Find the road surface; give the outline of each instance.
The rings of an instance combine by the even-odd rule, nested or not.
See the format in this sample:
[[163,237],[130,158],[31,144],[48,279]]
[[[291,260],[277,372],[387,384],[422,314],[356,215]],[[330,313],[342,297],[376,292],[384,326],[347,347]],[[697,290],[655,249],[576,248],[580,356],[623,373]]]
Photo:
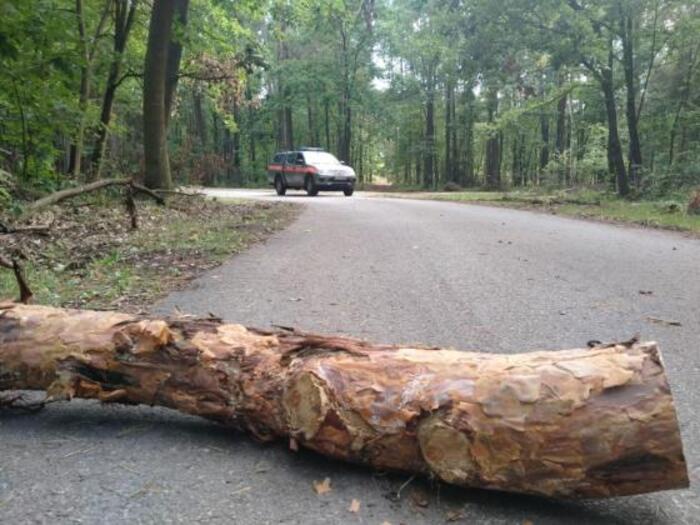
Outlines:
[[[461,513],[463,523],[506,524],[588,523],[673,524],[700,523],[699,473],[700,445],[700,241],[676,234],[588,222],[523,211],[450,203],[325,194],[313,199],[291,192],[286,200],[305,204],[305,211],[289,228],[197,280],[188,290],[173,294],[154,309],[166,313],[176,306],[196,314],[216,313],[228,320],[259,326],[288,325],[321,332],[340,332],[384,342],[415,342],[499,352],[580,347],[590,340],[624,340],[635,334],[661,343],[678,410],[692,482],[692,489],[599,502],[567,503],[474,490],[459,490],[422,480],[376,473],[324,459],[309,452],[292,453],[283,445],[262,445],[210,423],[155,408],[104,406],[84,401],[48,408],[36,416],[0,417],[0,523],[308,523],[415,524],[440,523]],[[269,191],[215,190],[217,196],[275,199]],[[312,489],[312,481],[331,478],[333,492],[319,497]],[[680,327],[650,322],[648,318],[679,321]],[[347,511],[353,498],[362,503],[358,514]]]

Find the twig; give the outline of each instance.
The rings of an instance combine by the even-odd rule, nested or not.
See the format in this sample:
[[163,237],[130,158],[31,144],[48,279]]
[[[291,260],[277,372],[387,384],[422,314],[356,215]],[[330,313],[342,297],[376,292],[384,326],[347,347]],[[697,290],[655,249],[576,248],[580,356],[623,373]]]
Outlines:
[[410,478],[400,486],[396,493],[396,500],[399,500],[401,495],[402,490],[408,486],[415,478],[417,476],[413,475]]
[[13,226],[0,222],[0,234],[10,234],[33,233],[45,233],[50,229],[55,221],[55,215],[51,213],[49,221],[43,224],[39,224],[20,226]]

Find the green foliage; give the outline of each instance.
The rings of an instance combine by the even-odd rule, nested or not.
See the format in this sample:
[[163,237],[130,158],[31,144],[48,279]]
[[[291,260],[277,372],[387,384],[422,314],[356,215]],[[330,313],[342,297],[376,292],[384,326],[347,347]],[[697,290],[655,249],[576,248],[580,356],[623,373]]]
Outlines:
[[[500,187],[613,186],[608,157],[609,119],[600,82],[611,52],[614,103],[626,166],[630,142],[622,48],[624,20],[632,22],[633,82],[643,160],[640,179],[633,181],[637,195],[657,196],[686,190],[700,184],[700,50],[700,4],[681,0],[502,0],[447,0],[263,0],[190,0],[188,23],[174,27],[175,39],[184,46],[178,90],[170,122],[169,141],[174,176],[178,182],[220,185],[264,185],[267,163],[275,151],[289,146],[314,145],[346,157],[364,183],[380,177],[398,184],[420,186],[428,180],[426,160],[432,159],[433,187],[485,185],[487,166],[497,170]],[[113,59],[114,16],[111,11],[100,27],[108,0],[83,0],[86,40],[81,39],[75,0],[11,0],[0,3],[0,167],[16,175],[22,186],[45,191],[84,181],[85,172],[75,181],[69,171],[70,149],[84,130],[83,167],[93,151],[107,77]],[[125,50],[109,131],[104,175],[140,174],[142,167],[142,74],[151,2],[139,1],[132,33]],[[80,103],[81,74],[90,65],[89,100]],[[7,203],[11,194],[0,180],[0,203]]]

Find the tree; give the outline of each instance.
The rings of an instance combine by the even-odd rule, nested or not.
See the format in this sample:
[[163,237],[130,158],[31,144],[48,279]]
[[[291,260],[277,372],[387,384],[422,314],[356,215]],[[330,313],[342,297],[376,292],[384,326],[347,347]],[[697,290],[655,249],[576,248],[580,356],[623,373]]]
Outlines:
[[101,177],[110,123],[117,89],[124,79],[122,75],[122,67],[124,59],[124,55],[134,22],[139,4],[138,0],[114,0],[114,20],[113,53],[109,68],[109,72],[105,87],[100,115],[100,121],[91,158],[91,166],[89,172],[89,178],[94,180]]
[[177,81],[181,49],[180,44],[173,43],[173,24],[176,12],[181,20],[187,7],[186,0],[173,1],[163,0],[154,0],[149,29],[147,49],[144,70],[144,90],[143,103],[145,178],[146,186],[152,188],[171,188],[173,183],[170,168],[167,139],[167,133],[172,102]]

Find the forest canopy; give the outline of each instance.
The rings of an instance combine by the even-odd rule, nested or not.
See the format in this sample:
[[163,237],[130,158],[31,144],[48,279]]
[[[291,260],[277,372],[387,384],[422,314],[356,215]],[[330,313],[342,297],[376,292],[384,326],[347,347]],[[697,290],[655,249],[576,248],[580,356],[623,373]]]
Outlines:
[[401,186],[441,189],[447,185],[491,188],[588,186],[616,192],[621,196],[664,195],[700,185],[700,5],[697,1],[660,0],[238,0],[11,0],[0,3],[0,206],[9,206],[18,188],[48,191],[105,177],[134,177],[152,187],[176,184],[263,185],[266,165],[275,152],[302,146],[321,146],[354,167],[362,184],[382,179]]

